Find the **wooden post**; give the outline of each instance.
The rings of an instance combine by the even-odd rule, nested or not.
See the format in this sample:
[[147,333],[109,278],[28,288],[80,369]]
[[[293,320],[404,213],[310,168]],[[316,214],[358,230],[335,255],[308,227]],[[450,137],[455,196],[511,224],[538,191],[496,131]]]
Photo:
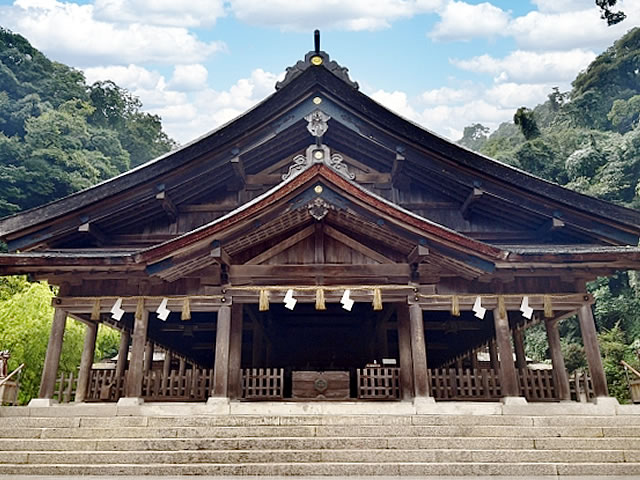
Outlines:
[[471,353],[471,366],[474,370],[478,369],[478,361],[477,356],[478,352],[475,348]]
[[421,307],[416,304],[409,305],[409,312],[413,368],[415,397],[430,397],[430,388],[428,380],[427,358],[426,351],[426,344],[422,311]]
[[491,339],[488,344],[489,348],[490,364],[490,368],[495,371],[497,372],[499,369],[498,354],[495,339]]
[[516,357],[516,367],[519,369],[523,369],[527,367],[526,360],[524,345],[524,338],[523,331],[519,328],[513,329],[513,340]]
[[67,313],[61,309],[55,308],[54,315],[44,363],[39,394],[39,398],[48,399],[53,398],[57,374],[63,342],[63,338],[66,324]]
[[164,350],[163,371],[163,377],[165,380],[168,379],[170,373],[171,367],[172,353],[167,349]]
[[181,378],[184,374],[186,369],[186,361],[184,357],[180,357],[179,360],[179,369],[178,373]]
[[517,374],[513,360],[513,352],[510,339],[510,332],[508,315],[501,316],[498,308],[493,311],[496,336],[496,342],[500,355],[499,370],[502,397],[514,397],[520,395],[519,383]]
[[606,378],[603,367],[594,320],[590,305],[586,304],[579,308],[578,313],[580,328],[588,364],[594,391],[595,397],[609,396]]
[[134,325],[131,356],[130,363],[127,375],[127,397],[131,397],[138,398],[142,396],[142,387],[145,347],[147,340],[147,333],[149,317],[149,312],[145,310],[140,318],[135,318]]
[[116,365],[116,370],[115,374],[117,379],[121,379],[124,375],[124,373],[127,367],[127,363],[129,350],[129,346],[131,335],[129,331],[123,330],[120,334],[120,342],[118,354],[118,359]]
[[413,365],[410,328],[409,309],[407,304],[403,303],[398,303],[397,308],[398,347],[399,349],[400,375],[401,390],[403,399],[409,399],[414,396],[413,375]]
[[231,321],[231,308],[226,305],[219,308],[217,315],[216,340],[215,355],[214,378],[214,383],[211,395],[213,397],[228,397],[229,355]]
[[86,329],[83,349],[80,366],[75,398],[75,403],[84,402],[87,396],[91,371],[94,358],[98,324],[99,323],[91,323],[86,325]]
[[229,351],[229,370],[228,374],[229,394],[229,398],[240,398],[242,394],[241,389],[241,357],[242,349],[243,315],[243,305],[239,303],[232,304],[231,319],[231,327]]
[[148,372],[152,369],[154,350],[155,345],[153,341],[148,341],[145,346],[144,359],[144,372]]
[[570,400],[570,392],[569,381],[561,348],[561,343],[556,320],[546,320],[545,324],[548,342],[552,358],[553,372],[553,376],[555,383],[556,390],[559,400]]

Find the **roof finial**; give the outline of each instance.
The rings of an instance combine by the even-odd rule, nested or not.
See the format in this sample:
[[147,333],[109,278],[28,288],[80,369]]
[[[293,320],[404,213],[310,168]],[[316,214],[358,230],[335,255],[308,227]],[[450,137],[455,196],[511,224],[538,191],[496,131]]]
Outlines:
[[317,28],[314,32],[314,39],[315,51],[316,55],[320,53],[320,32]]

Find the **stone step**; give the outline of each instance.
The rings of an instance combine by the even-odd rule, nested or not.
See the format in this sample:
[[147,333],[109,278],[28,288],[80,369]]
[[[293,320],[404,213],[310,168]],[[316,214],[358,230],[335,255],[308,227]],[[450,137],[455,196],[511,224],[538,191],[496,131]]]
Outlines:
[[[0,451],[66,451],[70,450],[99,451],[122,451],[139,450],[162,451],[219,449],[229,450],[308,449],[432,449],[442,448],[465,449],[535,449],[534,439],[516,438],[488,437],[475,438],[435,437],[315,437],[311,438],[299,437],[262,437],[204,438],[125,439],[0,439]],[[599,438],[589,445],[591,449],[640,449],[640,440],[632,439],[609,439]],[[574,439],[566,438],[563,443],[556,445],[554,449],[572,448]]]
[[562,426],[625,426],[640,425],[640,415],[612,416],[531,416],[505,415],[302,415],[280,416],[242,415],[212,415],[208,416],[123,416],[89,417],[2,417],[2,427],[36,428],[113,427],[141,427],[145,426],[162,427],[238,426],[302,426],[357,425],[363,426],[376,425],[398,425],[443,426],[457,425],[472,426]]
[[9,475],[103,475],[153,475],[164,476],[169,472],[173,475],[199,475],[306,476],[319,476],[323,475],[344,476],[366,476],[395,475],[406,476],[449,475],[468,476],[491,475],[516,476],[597,475],[636,475],[640,470],[640,463],[506,463],[484,463],[480,462],[458,463],[399,462],[397,463],[271,463],[213,464],[209,463],[197,464],[124,464],[116,465],[76,464],[53,464],[49,465],[33,464],[0,464],[0,474]]
[[83,428],[31,428],[0,428],[0,438],[90,438],[94,439],[111,438],[161,438],[210,437],[214,438],[245,437],[344,437],[349,436],[372,437],[382,436],[393,437],[404,436],[425,437],[503,437],[526,438],[557,437],[585,438],[592,437],[638,437],[638,427],[633,426],[619,427],[576,427],[568,426],[546,427],[457,425],[447,426],[386,425],[378,426],[352,425],[348,426],[334,425],[326,426],[261,426],[249,427],[245,426],[233,427],[173,427],[161,428],[157,427]]
[[586,450],[582,451],[564,450],[470,450],[448,449],[416,450],[317,450],[305,449],[303,450],[214,450],[162,452],[154,451],[102,452],[71,451],[65,452],[0,452],[0,464],[74,464],[78,463],[93,464],[144,464],[155,463],[178,464],[210,463],[219,464],[261,463],[424,463],[498,463],[502,462],[511,463],[618,463],[628,461],[639,461],[637,452],[627,452],[620,450]]

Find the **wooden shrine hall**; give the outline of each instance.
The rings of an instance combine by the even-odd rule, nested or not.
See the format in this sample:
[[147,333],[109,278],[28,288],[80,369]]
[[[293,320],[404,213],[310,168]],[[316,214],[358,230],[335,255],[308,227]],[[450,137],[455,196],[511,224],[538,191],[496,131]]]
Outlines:
[[[591,399],[608,395],[589,294],[584,283],[623,269],[640,269],[640,213],[571,191],[461,147],[392,113],[359,91],[345,69],[320,50],[318,36],[315,48],[288,70],[272,95],[233,121],[184,146],[117,177],[57,201],[0,220],[0,236],[10,251],[0,256],[0,275],[25,274],[59,287],[38,402],[45,404],[58,395],[56,379],[67,317],[86,323],[86,335],[74,401],[118,401],[134,405],[142,401],[295,400],[496,400],[517,397],[531,401],[563,401],[578,395],[565,369],[557,323],[577,314],[590,371],[584,387]],[[527,367],[523,343],[526,328],[539,322],[545,324],[553,369],[535,371]],[[101,323],[121,332],[120,350],[114,368],[92,369],[97,327]],[[164,352],[162,360],[153,363],[153,352]]]

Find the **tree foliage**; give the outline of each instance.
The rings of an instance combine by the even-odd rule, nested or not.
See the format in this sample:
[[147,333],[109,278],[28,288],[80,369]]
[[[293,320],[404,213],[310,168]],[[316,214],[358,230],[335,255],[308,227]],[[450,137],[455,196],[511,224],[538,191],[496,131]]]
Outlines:
[[613,11],[612,9],[616,4],[618,0],[596,0],[596,4],[602,11],[601,18],[606,20],[608,25],[611,26],[621,22],[626,18],[626,14],[622,11]]
[[[22,374],[19,400],[21,404],[27,403],[30,399],[37,396],[53,317],[53,308],[51,304],[54,293],[47,283],[29,283],[23,276],[0,278],[0,350],[9,350],[12,356],[9,362],[9,369],[13,370],[23,363],[25,367]],[[83,348],[85,326],[68,318],[65,330],[59,372],[76,374]],[[95,359],[101,359],[107,356],[113,356],[113,352],[118,350],[119,334],[113,330],[101,327],[98,332]]]
[[82,72],[49,60],[23,37],[0,27],[0,192],[0,217],[54,200],[114,176],[170,150],[176,144],[163,132],[160,117],[140,111],[143,106],[138,99],[111,81],[97,82],[90,86],[86,84]]

